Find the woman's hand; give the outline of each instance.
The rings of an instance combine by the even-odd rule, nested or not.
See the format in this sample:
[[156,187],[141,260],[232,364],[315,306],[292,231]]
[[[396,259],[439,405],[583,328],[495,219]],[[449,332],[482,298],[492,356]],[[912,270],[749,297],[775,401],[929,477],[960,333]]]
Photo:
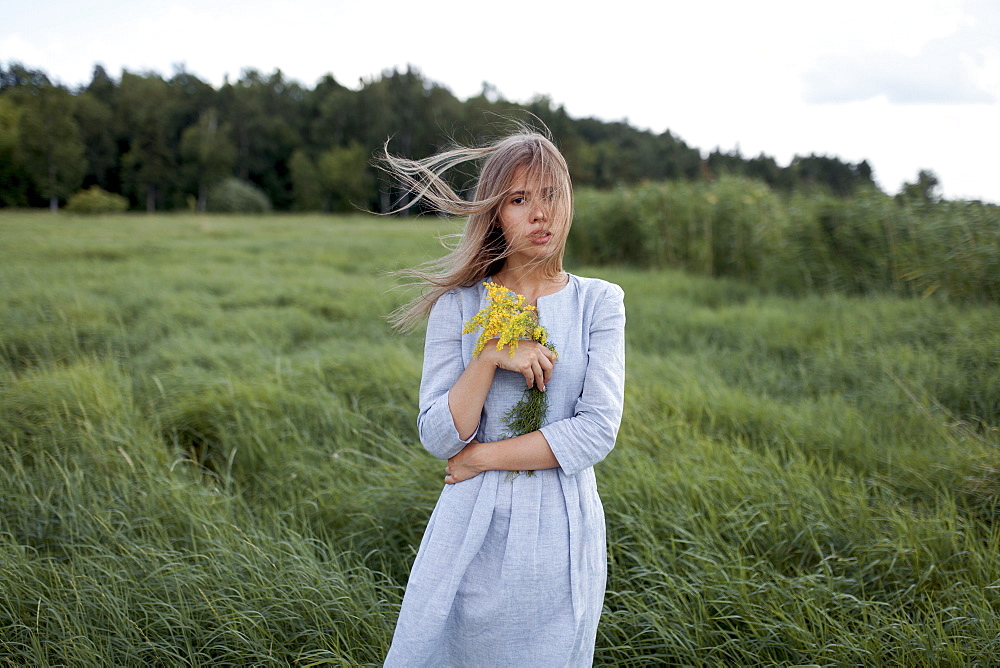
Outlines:
[[471,440],[459,453],[448,459],[448,464],[445,470],[446,475],[444,481],[447,484],[452,484],[463,481],[476,476],[484,470],[478,467],[475,463],[475,454],[481,444],[475,440]]
[[520,373],[524,376],[527,387],[536,387],[541,391],[545,391],[545,387],[551,377],[554,366],[555,353],[543,345],[533,341],[523,340],[519,343],[512,359],[507,347],[497,350],[496,346],[498,339],[491,339],[485,346],[480,355],[488,358],[496,367]]

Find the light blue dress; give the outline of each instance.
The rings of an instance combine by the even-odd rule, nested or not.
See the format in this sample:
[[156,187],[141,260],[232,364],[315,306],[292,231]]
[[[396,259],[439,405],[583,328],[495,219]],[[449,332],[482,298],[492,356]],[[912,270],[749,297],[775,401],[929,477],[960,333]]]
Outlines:
[[[565,288],[538,300],[538,314],[560,356],[546,389],[550,404],[542,432],[561,466],[510,479],[504,471],[488,471],[466,481],[444,487],[426,529],[410,575],[386,666],[590,666],[605,589],[607,562],[604,514],[593,469],[613,448],[622,416],[625,366],[623,290],[615,284],[571,275]],[[469,362],[479,333],[461,335],[463,324],[487,304],[485,287],[481,283],[454,290],[441,296],[430,313],[425,346],[418,424],[422,443],[434,456],[445,460],[464,448],[448,408],[448,392]],[[475,438],[484,443],[504,436],[503,415],[521,396],[526,384],[521,374],[497,369]]]

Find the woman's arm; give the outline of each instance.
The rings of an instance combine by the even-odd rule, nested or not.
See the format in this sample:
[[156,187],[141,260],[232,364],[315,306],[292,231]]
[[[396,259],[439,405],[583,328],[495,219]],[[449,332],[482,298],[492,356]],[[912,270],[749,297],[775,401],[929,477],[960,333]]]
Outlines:
[[449,292],[439,297],[430,311],[426,332],[419,398],[419,410],[417,422],[421,443],[431,454],[440,459],[447,459],[461,450],[472,439],[472,434],[459,434],[449,406],[450,390],[463,373],[465,368],[462,355],[462,311],[459,296],[454,292]]
[[590,327],[587,369],[583,389],[572,417],[554,422],[526,435],[488,443],[471,442],[448,460],[446,483],[457,483],[488,470],[523,471],[561,467],[569,476],[595,464],[604,458],[614,446],[623,410],[625,366],[624,327],[625,323],[624,294],[619,287],[611,285],[596,309]]
[[624,293],[618,285],[608,284],[603,298],[597,303],[589,324],[590,332],[587,354],[588,360],[583,389],[571,417],[544,425],[541,430],[564,474],[573,475],[600,462],[614,447],[623,412],[625,373],[625,324]]
[[551,377],[553,366],[551,350],[531,341],[521,341],[512,359],[507,349],[496,350],[496,339],[487,344],[482,352],[466,367],[463,362],[461,329],[464,323],[458,296],[450,292],[441,296],[432,309],[428,320],[420,392],[420,409],[417,421],[421,442],[430,453],[441,459],[447,459],[455,455],[467,445],[478,429],[483,407],[497,367],[522,373],[528,387],[537,383],[542,390]]
[[537,385],[542,392],[551,376],[554,365],[552,352],[540,344],[530,341],[520,341],[513,358],[506,347],[498,350],[496,346],[497,338],[487,342],[480,354],[473,358],[449,392],[448,401],[455,426],[461,438],[470,439],[478,429],[481,413],[494,378],[496,369],[500,368],[520,373],[524,376],[527,388]]
[[559,464],[541,431],[536,430],[527,434],[494,442],[482,443],[473,440],[457,454],[448,460],[445,482],[449,484],[460,482],[488,470],[514,471],[530,471],[557,468]]

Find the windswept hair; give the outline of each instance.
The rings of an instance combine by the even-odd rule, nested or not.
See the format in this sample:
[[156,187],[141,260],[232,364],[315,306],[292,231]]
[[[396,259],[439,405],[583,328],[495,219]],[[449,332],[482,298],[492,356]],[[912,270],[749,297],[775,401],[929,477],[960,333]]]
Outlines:
[[[565,240],[572,221],[573,209],[572,187],[566,161],[548,136],[520,126],[516,132],[479,148],[456,146],[425,159],[413,160],[390,155],[387,142],[381,157],[382,169],[392,175],[412,197],[408,203],[394,210],[399,211],[423,202],[447,214],[468,217],[455,245],[444,244],[450,251],[442,257],[396,273],[406,278],[406,285],[420,288],[420,294],[391,313],[388,320],[396,330],[409,331],[423,319],[440,296],[452,289],[471,285],[499,272],[510,252],[500,226],[500,209],[513,185],[517,171],[523,168],[528,182],[538,184],[549,193],[546,206],[548,223],[558,251],[539,261],[543,278],[556,278],[561,274]],[[444,173],[460,164],[483,160],[471,199],[462,198],[443,177]]]

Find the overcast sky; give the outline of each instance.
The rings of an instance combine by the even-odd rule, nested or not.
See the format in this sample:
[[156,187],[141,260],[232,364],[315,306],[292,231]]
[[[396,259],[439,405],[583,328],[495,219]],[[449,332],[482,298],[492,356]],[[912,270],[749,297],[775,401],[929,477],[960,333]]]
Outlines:
[[463,99],[477,93],[487,80],[508,99],[523,102],[538,94],[548,95],[575,117],[594,116],[660,132],[667,129],[701,151],[739,149],[747,158],[764,152],[786,165],[793,155],[822,154],[853,162],[868,160],[881,187],[892,194],[925,167],[939,175],[944,196],[1000,202],[1000,8],[998,0],[843,0],[821,3],[796,0],[619,0],[592,5],[585,0],[488,3],[465,1],[217,0],[95,0],[91,2],[0,0],[0,62],[19,61],[71,86],[88,82],[97,62],[117,78],[123,69],[171,74],[176,63],[216,86],[251,66],[269,74],[276,68],[310,88],[327,72],[351,88],[387,68],[410,64]]

